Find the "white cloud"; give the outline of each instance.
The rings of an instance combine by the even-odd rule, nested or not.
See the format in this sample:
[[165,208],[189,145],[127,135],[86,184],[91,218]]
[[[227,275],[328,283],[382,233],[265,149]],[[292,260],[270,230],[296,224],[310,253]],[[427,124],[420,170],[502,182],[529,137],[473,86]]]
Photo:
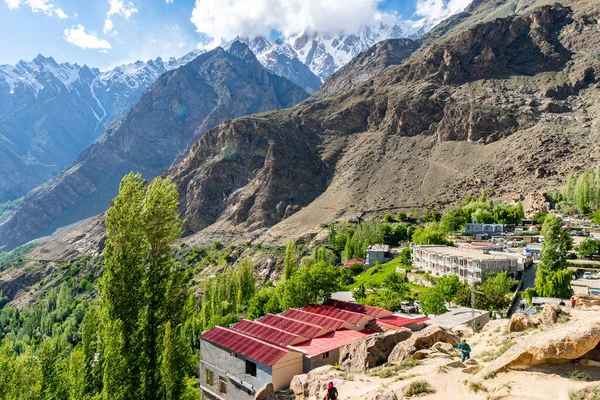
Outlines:
[[438,22],[456,13],[463,11],[473,0],[417,0],[415,14],[423,17],[433,22]]
[[134,4],[135,3],[129,2],[127,4],[122,0],[108,0],[110,7],[109,11],[107,13],[107,18],[113,15],[119,15],[128,20],[131,16],[139,11]]
[[114,24],[112,20],[108,18],[107,18],[104,23],[103,29],[103,33],[106,34],[112,33],[114,36]]
[[173,4],[174,0],[166,0],[164,1],[168,4]]
[[191,19],[198,32],[214,39],[215,44],[232,39],[241,34],[268,36],[273,29],[287,36],[303,31],[318,32],[325,34],[336,34],[342,31],[346,33],[356,33],[362,25],[374,22],[378,13],[377,7],[380,0],[196,0]]
[[96,35],[87,33],[85,32],[85,28],[82,24],[77,24],[79,25],[73,26],[69,29],[65,29],[64,34],[64,39],[68,42],[74,45],[84,49],[96,49],[103,53],[107,53],[111,48],[111,44],[105,40],[99,39]]
[[67,14],[59,7],[57,7],[53,4],[53,0],[4,0],[8,7],[8,8],[12,10],[20,8],[21,5],[30,7],[33,13],[43,13],[49,16],[55,15],[60,19],[64,19],[68,18]]

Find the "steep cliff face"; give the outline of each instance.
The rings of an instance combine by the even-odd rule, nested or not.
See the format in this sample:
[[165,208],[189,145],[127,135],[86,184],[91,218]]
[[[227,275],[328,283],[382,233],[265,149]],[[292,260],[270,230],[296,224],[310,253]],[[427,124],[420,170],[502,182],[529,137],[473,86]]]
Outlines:
[[145,178],[152,178],[162,173],[175,161],[186,153],[190,145],[208,129],[221,122],[240,116],[294,105],[308,96],[304,90],[283,78],[272,75],[264,69],[245,45],[238,43],[227,52],[220,48],[204,54],[180,68],[162,75],[127,114],[109,128],[99,141],[79,156],[72,165],[50,181],[29,193],[9,217],[0,223],[0,248],[9,249],[48,233],[57,228],[100,213],[105,210],[109,202],[116,194],[121,177],[130,171],[140,172]]

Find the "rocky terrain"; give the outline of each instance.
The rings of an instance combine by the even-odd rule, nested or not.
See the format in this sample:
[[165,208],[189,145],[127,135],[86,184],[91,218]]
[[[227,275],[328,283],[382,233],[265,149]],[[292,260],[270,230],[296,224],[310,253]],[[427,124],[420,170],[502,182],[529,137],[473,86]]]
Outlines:
[[203,135],[206,130],[221,122],[240,116],[294,105],[307,97],[306,92],[286,79],[268,73],[245,45],[236,41],[227,52],[220,48],[201,55],[191,62],[173,71],[163,74],[130,111],[108,129],[100,139],[77,158],[73,164],[56,177],[29,193],[12,213],[0,223],[0,250],[13,248],[32,239],[51,233],[56,229],[103,212],[117,192],[120,179],[129,171],[140,172],[144,177],[152,178],[162,173],[189,149],[190,144]]
[[[382,365],[374,367],[358,361],[355,365],[340,363],[339,368],[325,366],[294,378],[290,389],[298,400],[314,400],[323,398],[327,382],[333,381],[342,398],[350,400],[394,400],[414,397],[428,399],[575,399],[594,399],[592,393],[600,393],[598,385],[600,358],[600,308],[578,307],[574,310],[556,309],[547,305],[540,316],[545,322],[538,327],[519,332],[509,331],[507,320],[491,320],[480,332],[474,333],[467,327],[461,327],[462,335],[431,327],[403,338],[395,344],[388,339],[401,332],[389,332],[350,343],[340,356],[350,352],[357,361],[369,358],[369,349],[386,349],[391,355]],[[460,336],[464,337],[472,348],[471,359],[463,364],[455,347]]]

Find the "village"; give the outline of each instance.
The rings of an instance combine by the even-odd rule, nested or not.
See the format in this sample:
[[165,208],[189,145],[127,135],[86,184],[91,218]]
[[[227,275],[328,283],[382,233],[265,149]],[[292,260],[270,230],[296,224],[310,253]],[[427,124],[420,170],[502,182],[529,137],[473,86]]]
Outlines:
[[[463,231],[451,236],[454,245],[414,245],[410,247],[411,271],[396,268],[398,273],[409,275],[425,274],[429,277],[457,276],[460,281],[471,288],[472,301],[470,307],[456,306],[439,315],[424,315],[419,301],[403,302],[401,308],[393,312],[383,308],[359,304],[353,292],[336,292],[323,304],[312,304],[300,309],[289,309],[279,314],[268,314],[256,320],[243,320],[229,327],[214,327],[201,337],[200,383],[203,399],[233,400],[285,398],[295,392],[296,398],[318,399],[323,397],[298,397],[298,376],[311,376],[311,371],[335,371],[348,365],[357,348],[372,347],[362,361],[364,372],[390,362],[386,360],[395,349],[415,336],[420,344],[404,356],[423,359],[441,345],[448,354],[455,354],[460,338],[476,336],[491,323],[499,332],[498,323],[508,324],[508,332],[524,330],[538,325],[535,315],[540,312],[560,315],[561,308],[588,305],[600,305],[600,276],[595,270],[596,261],[576,260],[568,267],[572,272],[571,286],[575,295],[570,298],[534,297],[528,300],[523,295],[528,288],[533,288],[536,271],[542,252],[541,226],[530,219],[523,219],[519,225],[467,222]],[[505,310],[493,311],[475,308],[475,297],[481,295],[473,288],[484,281],[489,274],[505,273],[518,283]],[[358,265],[367,270],[391,262],[401,254],[402,249],[381,244],[367,246],[365,259],[349,259],[340,269]],[[600,226],[562,216],[575,245],[579,245],[586,239],[600,237]],[[474,369],[472,364],[461,365],[465,370]],[[297,388],[289,388],[295,379]]]

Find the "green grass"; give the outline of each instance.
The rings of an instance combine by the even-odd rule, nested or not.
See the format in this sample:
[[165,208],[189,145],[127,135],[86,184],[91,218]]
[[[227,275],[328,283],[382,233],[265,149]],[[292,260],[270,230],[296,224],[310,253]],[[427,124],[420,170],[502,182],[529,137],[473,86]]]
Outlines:
[[377,265],[364,271],[360,274],[354,277],[354,283],[347,288],[352,289],[356,288],[362,284],[366,287],[378,287],[382,285],[391,274],[395,273],[396,269],[400,264],[399,257],[387,263],[378,265]]
[[572,371],[569,377],[569,379],[577,381],[587,381],[591,378],[590,374],[585,371],[579,370],[575,369],[577,370]]
[[571,390],[568,394],[569,396],[569,400],[600,400],[600,386],[591,388],[587,388],[579,391],[575,390]]

